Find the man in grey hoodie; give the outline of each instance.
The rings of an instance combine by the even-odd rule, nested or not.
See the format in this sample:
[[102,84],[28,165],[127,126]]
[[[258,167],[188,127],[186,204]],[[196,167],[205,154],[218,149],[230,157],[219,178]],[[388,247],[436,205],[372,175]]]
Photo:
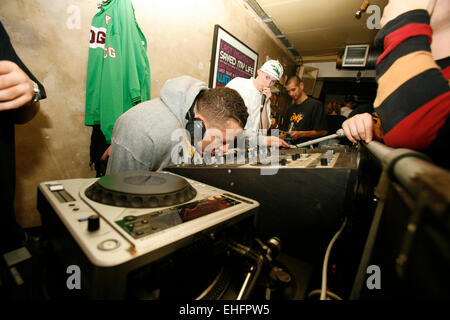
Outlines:
[[[111,151],[106,172],[108,174],[118,172],[160,170],[173,163],[174,154],[179,152],[180,145],[184,145],[184,150],[189,150],[191,160],[196,151],[200,154],[212,146],[220,143],[222,151],[226,152],[228,142],[232,141],[243,129],[248,117],[247,109],[243,100],[235,90],[227,88],[219,88],[209,89],[205,83],[188,76],[182,76],[167,81],[162,88],[160,97],[141,103],[130,109],[119,117],[115,124],[111,141]],[[194,119],[203,125],[205,130],[196,144],[192,145],[189,135],[184,130],[189,119]],[[219,135],[223,139],[216,139]],[[193,135],[197,136],[198,132]]]

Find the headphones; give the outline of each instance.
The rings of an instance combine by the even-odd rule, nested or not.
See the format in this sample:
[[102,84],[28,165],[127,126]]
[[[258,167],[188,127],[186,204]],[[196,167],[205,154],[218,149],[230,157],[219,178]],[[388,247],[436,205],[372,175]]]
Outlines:
[[186,119],[188,120],[185,127],[188,132],[189,132],[191,139],[191,144],[194,145],[195,132],[196,133],[201,131],[201,135],[200,140],[202,140],[206,131],[206,128],[204,122],[200,119],[195,117],[194,108],[195,104],[195,102],[186,115]]

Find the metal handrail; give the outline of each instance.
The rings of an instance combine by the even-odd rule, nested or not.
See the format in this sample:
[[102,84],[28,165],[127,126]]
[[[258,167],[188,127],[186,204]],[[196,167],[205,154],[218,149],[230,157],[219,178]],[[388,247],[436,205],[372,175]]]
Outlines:
[[361,144],[379,160],[383,167],[381,176],[375,191],[378,201],[363,253],[350,296],[351,300],[359,299],[364,280],[366,270],[371,258],[378,230],[384,209],[385,201],[389,188],[390,183],[396,181],[416,202],[416,207],[413,211],[408,223],[407,229],[404,233],[401,247],[396,260],[396,272],[399,277],[403,275],[417,227],[419,219],[425,207],[438,214],[448,211],[450,200],[450,171],[433,164],[427,156],[422,153],[408,149],[401,148],[397,149],[389,147],[377,141]]
[[[439,191],[443,197],[450,201],[450,188],[447,187],[450,185],[450,172],[432,163],[428,156],[422,153],[408,149],[402,148],[395,149],[376,141],[372,141],[364,145],[372,154],[380,160],[389,178],[393,181],[399,182],[405,189],[409,193],[416,198],[423,193],[423,184],[418,184],[418,178],[424,183],[424,180],[433,181],[434,184],[439,183],[444,184],[438,189],[436,185],[432,186]],[[427,177],[435,177],[439,179],[423,179]]]

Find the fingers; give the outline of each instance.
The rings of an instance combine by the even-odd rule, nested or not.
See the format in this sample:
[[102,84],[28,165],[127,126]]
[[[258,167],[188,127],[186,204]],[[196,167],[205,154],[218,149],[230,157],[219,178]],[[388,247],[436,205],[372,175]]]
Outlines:
[[10,61],[6,60],[0,60],[0,75],[9,73],[15,68],[16,64]]
[[275,143],[271,145],[275,145],[275,146],[288,148],[290,147],[288,143],[282,139],[281,139],[277,137],[273,137],[273,139]]
[[259,140],[261,144],[261,145],[269,147],[271,146],[278,147],[285,147],[289,148],[289,146],[284,140],[279,138],[275,136],[265,136],[260,138],[262,138],[262,140]]
[[104,160],[102,161],[108,160],[106,159],[110,156],[111,150],[111,144],[105,151],[101,157],[100,160]]
[[6,73],[0,73],[0,90],[3,90],[14,86],[22,83],[26,82],[28,77],[24,74],[21,74],[20,72],[13,70],[13,71]]
[[22,92],[19,96],[13,95],[13,97],[7,100],[0,102],[0,111],[2,111],[14,109],[19,108],[23,106],[31,101],[33,96],[30,91],[26,91],[28,92]]
[[348,140],[352,142],[352,143],[356,143],[358,141],[354,138],[354,134],[356,131],[352,122],[348,120],[347,120],[343,122],[342,127],[344,131],[344,133]]
[[0,111],[2,111],[14,109],[19,108],[31,101],[32,95],[30,94],[24,94],[26,95],[21,95],[18,97],[12,100],[9,100],[4,102],[0,102]]
[[0,89],[3,89],[9,86],[26,81],[29,79],[23,70],[16,64],[10,61],[0,61]]
[[367,143],[373,139],[373,121],[371,115],[367,113],[362,114],[358,114],[353,117],[346,120],[342,125],[342,127],[346,136],[351,142],[355,143],[359,140],[363,140]]
[[281,147],[290,148],[289,144],[285,141],[281,139],[280,140],[280,145]]
[[0,111],[18,108],[32,100],[33,96],[33,84],[26,74],[15,64],[9,61],[0,61]]
[[6,102],[11,101],[18,98],[23,95],[30,100],[31,100],[33,96],[32,91],[33,93],[33,87],[31,83],[27,82],[23,82],[7,88],[3,89],[0,90],[0,102]]

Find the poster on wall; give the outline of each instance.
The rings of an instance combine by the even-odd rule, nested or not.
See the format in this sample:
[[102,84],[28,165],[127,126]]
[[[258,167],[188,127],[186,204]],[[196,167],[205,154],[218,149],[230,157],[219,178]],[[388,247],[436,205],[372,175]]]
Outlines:
[[225,86],[230,80],[236,77],[248,78],[255,77],[257,68],[258,58],[258,54],[218,25],[215,25],[214,34],[209,84],[210,88]]

